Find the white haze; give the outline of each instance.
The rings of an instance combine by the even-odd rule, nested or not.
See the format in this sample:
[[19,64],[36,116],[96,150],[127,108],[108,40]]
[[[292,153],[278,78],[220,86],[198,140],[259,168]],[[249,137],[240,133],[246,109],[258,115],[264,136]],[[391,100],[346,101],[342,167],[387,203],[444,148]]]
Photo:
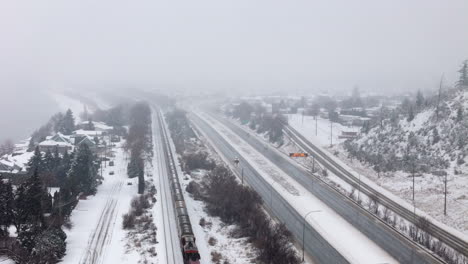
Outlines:
[[[468,58],[468,0],[397,0],[387,1],[365,0],[301,0],[282,1],[272,0],[217,0],[163,1],[81,0],[77,1],[49,0],[9,1],[5,0],[0,2],[0,91],[2,95],[1,113],[24,103],[23,116],[31,111],[26,102],[45,99],[37,98],[26,100],[19,95],[29,95],[31,90],[63,89],[85,89],[143,87],[167,90],[204,91],[208,90],[276,92],[282,90],[297,93],[312,93],[316,91],[346,91],[358,84],[361,90],[391,93],[435,88],[442,73],[446,74],[447,83],[452,84],[456,79],[456,71],[463,60]],[[0,124],[2,130],[15,125],[8,119]]]

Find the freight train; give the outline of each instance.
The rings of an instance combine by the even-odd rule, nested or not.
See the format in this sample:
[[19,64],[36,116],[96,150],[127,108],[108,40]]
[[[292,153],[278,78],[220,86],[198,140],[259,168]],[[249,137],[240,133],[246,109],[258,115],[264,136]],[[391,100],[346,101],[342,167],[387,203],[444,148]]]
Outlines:
[[169,139],[167,135],[161,115],[159,115],[159,121],[163,134],[164,141],[165,143],[163,147],[165,154],[169,159],[167,171],[170,172],[170,186],[177,218],[177,223],[182,253],[184,261],[184,264],[200,264],[200,257],[196,243],[196,239],[193,232],[182,191],[179,181],[178,174],[175,165],[175,161],[171,151],[170,150]]

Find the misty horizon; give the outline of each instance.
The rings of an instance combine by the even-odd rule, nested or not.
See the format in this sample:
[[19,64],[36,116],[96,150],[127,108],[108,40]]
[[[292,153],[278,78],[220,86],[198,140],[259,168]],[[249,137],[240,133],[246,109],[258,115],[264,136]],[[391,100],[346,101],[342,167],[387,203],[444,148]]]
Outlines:
[[[77,2],[43,1],[5,2],[0,11],[0,90],[6,98],[15,98],[3,102],[0,110],[19,109],[23,106],[40,109],[38,116],[25,115],[16,110],[11,111],[25,120],[29,116],[37,121],[32,123],[35,128],[59,108],[43,94],[50,90],[89,91],[138,88],[153,89],[169,93],[196,93],[203,92],[226,93],[235,95],[272,94],[308,95],[322,92],[349,94],[353,87],[358,86],[362,93],[393,94],[437,89],[442,75],[446,86],[453,86],[458,77],[457,71],[464,60],[468,58],[468,34],[462,34],[468,27],[468,1],[403,1],[379,2],[367,0],[357,1],[298,1],[292,2],[272,1],[236,1],[224,2],[206,0],[193,2],[175,3],[168,1],[141,1],[137,3],[124,1],[81,1]],[[4,136],[25,135],[25,128],[16,129],[15,118],[10,115],[1,122]]]

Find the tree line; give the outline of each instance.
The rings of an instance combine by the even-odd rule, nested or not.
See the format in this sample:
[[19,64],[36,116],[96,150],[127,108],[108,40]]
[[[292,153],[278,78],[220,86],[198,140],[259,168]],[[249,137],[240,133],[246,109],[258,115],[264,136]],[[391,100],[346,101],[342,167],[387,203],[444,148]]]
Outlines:
[[136,104],[130,109],[129,118],[130,125],[125,148],[130,151],[130,161],[127,167],[127,173],[130,178],[138,177],[138,193],[143,194],[145,187],[145,181],[144,177],[145,165],[144,158],[145,154],[152,155],[152,149],[151,124],[151,110],[148,104],[144,102],[141,102]]
[[249,128],[255,131],[260,134],[266,133],[270,142],[274,143],[283,144],[283,129],[285,124],[287,124],[287,118],[279,113],[277,112],[268,113],[264,107],[258,104],[253,105],[247,102],[242,102],[238,105],[236,105],[232,111],[226,113],[227,115],[239,120],[243,124],[248,124]]

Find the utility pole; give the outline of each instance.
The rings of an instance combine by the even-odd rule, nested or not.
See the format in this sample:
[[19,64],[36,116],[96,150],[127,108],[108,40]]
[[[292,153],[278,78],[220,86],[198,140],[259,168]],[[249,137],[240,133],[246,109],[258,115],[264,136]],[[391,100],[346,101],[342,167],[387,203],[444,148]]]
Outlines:
[[441,97],[441,94],[443,83],[444,74],[442,74],[439,87],[437,103],[436,112],[437,122],[439,118],[439,105]]
[[333,123],[331,119],[330,121],[330,147],[332,147],[333,146],[332,141],[333,143],[332,138],[332,134],[333,136],[332,132],[333,124],[332,126]]
[[312,173],[315,173],[315,156],[312,156],[313,160],[313,162]]
[[358,203],[360,203],[360,199],[361,187],[361,176],[359,172],[358,176],[359,174],[358,179],[359,179],[358,183],[359,181],[358,190]]
[[447,216],[447,174],[445,174],[444,185],[444,215]]
[[412,172],[412,182],[413,186],[412,193],[412,198],[414,204],[415,198],[415,166],[417,165],[413,165]]
[[242,166],[241,171],[241,182],[243,186],[244,183],[244,170]]
[[318,115],[315,115],[315,127],[316,137],[318,134]]

